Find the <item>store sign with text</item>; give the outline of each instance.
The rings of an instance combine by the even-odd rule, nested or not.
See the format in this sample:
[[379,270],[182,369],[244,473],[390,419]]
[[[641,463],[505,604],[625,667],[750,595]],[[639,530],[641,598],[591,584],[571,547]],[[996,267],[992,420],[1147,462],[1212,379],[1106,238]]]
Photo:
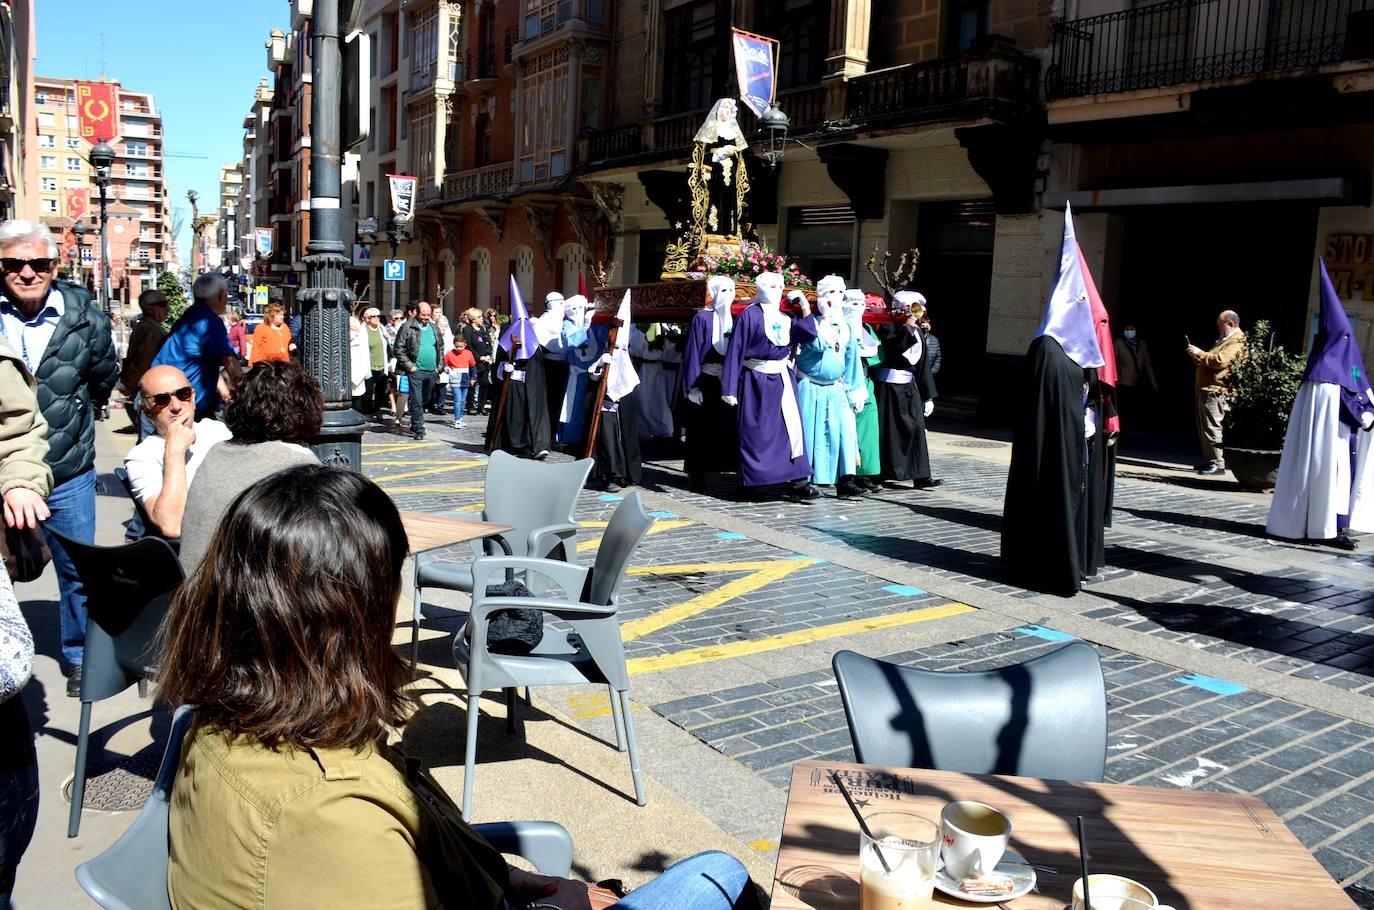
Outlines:
[[1345,300],[1356,299],[1374,301],[1374,233],[1368,234],[1345,233],[1328,235],[1322,254],[1338,297]]

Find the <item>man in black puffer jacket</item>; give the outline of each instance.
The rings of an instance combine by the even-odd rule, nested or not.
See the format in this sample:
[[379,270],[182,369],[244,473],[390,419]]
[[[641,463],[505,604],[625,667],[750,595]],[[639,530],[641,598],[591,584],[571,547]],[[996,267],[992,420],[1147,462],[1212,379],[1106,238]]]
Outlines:
[[[46,503],[52,514],[43,527],[83,542],[94,543],[95,491],[93,408],[105,407],[118,376],[118,363],[107,315],[92,303],[88,292],[72,284],[55,281],[59,262],[57,248],[47,227],[16,219],[0,223],[0,263],[3,267],[3,292],[0,296],[0,330],[36,377],[38,405],[48,424],[49,464],[53,474],[53,490]],[[68,673],[67,695],[79,697],[86,622],[85,596],[71,561],[53,534],[46,534],[59,580],[61,645]]]

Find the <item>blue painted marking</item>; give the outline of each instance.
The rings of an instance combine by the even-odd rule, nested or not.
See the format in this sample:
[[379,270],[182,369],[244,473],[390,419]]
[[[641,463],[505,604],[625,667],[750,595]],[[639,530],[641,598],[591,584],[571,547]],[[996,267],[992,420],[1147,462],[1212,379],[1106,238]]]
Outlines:
[[604,494],[598,497],[598,501],[609,502],[617,502],[623,500],[622,496],[611,494]]
[[1047,641],[1056,642],[1070,641],[1075,640],[1075,636],[1055,630],[1046,628],[1036,625],[1031,625],[1024,627],[1020,627],[1014,630],[1026,635],[1042,638]]
[[723,540],[738,540],[745,539],[745,535],[733,532],[717,532],[715,536]]
[[826,560],[818,558],[801,555],[795,555],[787,558],[791,560],[810,560],[817,565],[825,564]]
[[1225,696],[1234,695],[1247,691],[1247,687],[1230,681],[1192,673],[1177,678],[1173,681],[1181,684],[1200,688],[1218,695]]
[[915,597],[924,595],[926,591],[909,585],[893,584],[885,586],[881,589],[886,591],[906,597]]
[[654,511],[647,513],[649,516],[666,520],[676,519],[678,516],[674,513],[663,511]]

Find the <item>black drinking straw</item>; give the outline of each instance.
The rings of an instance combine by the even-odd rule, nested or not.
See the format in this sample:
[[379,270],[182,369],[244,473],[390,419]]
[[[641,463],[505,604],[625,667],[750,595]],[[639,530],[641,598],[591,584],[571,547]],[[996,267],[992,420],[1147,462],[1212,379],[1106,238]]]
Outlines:
[[1089,890],[1089,875],[1087,861],[1087,849],[1084,818],[1077,815],[1077,826],[1079,841],[1081,876],[1083,887],[1083,910],[1091,910]]
[[844,784],[836,772],[832,770],[831,777],[854,815],[862,831],[868,838],[885,871],[890,874],[891,868],[878,846],[878,841],[873,835],[863,818],[857,806],[848,792]]

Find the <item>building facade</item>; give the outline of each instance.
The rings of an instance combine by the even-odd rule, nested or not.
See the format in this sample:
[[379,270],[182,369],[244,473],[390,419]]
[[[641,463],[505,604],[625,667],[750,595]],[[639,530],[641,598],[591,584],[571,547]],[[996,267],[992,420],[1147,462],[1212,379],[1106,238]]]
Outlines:
[[33,117],[34,91],[33,63],[36,51],[33,9],[29,0],[14,0],[0,5],[0,219],[17,217],[32,220],[37,218],[37,204],[34,193],[38,183],[37,161],[34,157],[28,125]]
[[[152,95],[119,87],[120,136],[112,143],[116,156],[107,193],[110,209],[109,231],[111,282],[125,300],[133,300],[143,288],[154,285],[157,273],[166,266],[171,217],[163,165],[163,132],[161,115]],[[52,230],[66,260],[73,250],[82,262],[81,271],[90,271],[99,259],[99,192],[89,160],[90,144],[79,136],[74,80],[38,77],[34,81],[34,130],[32,147],[37,161],[38,184],[36,196],[38,220]],[[89,190],[89,208],[82,220],[86,233],[74,232],[75,223],[66,210],[67,191],[71,189]],[[67,261],[67,266],[75,271],[75,263]]]

